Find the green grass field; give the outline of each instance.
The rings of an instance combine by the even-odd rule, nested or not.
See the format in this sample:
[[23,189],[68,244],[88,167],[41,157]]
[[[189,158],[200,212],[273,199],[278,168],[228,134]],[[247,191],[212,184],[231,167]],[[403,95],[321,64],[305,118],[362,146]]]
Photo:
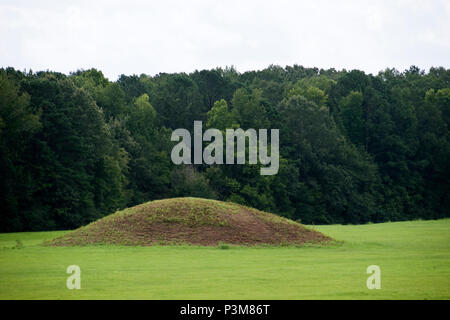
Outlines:
[[[0,234],[0,299],[450,299],[450,219],[436,221],[422,221],[373,224],[358,226],[317,226],[313,228],[344,242],[330,246],[314,247],[222,247],[164,246],[144,247],[104,246],[66,247],[43,247],[41,243],[65,232],[45,232]],[[66,285],[66,267],[73,264],[81,266],[81,290],[67,290]],[[366,268],[370,265],[378,265],[381,269],[381,290],[369,290],[366,286]],[[23,246],[16,244],[19,239]]]

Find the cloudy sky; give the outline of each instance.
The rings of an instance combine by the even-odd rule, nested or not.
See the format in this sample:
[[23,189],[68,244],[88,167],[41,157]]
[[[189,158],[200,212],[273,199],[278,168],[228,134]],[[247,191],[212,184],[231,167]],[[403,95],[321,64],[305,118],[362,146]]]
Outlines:
[[305,1],[189,0],[139,1],[89,0],[85,1],[47,0],[0,0],[0,67],[12,66],[17,69],[48,70],[67,72],[94,67],[100,69],[113,81],[121,74],[155,74],[161,72],[189,72],[199,69],[229,66],[233,65],[240,71],[259,69],[275,64],[283,66],[297,64],[309,67],[359,69],[374,73],[388,67],[403,70],[414,64],[426,70],[431,66],[450,67],[450,0],[373,0]]

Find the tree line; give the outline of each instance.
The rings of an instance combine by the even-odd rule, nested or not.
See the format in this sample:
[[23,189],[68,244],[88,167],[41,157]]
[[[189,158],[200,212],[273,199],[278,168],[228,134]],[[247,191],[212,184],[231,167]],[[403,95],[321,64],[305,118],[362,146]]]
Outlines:
[[[117,81],[109,81],[99,69],[80,70],[69,75],[53,72],[22,72],[9,67],[0,70],[0,231],[71,229],[88,223],[118,209],[155,199],[183,196],[203,197],[235,202],[282,215],[308,224],[359,223],[450,217],[450,138],[449,133],[450,109],[450,70],[440,67],[424,71],[414,66],[403,72],[388,68],[375,76],[356,70],[316,69],[295,65],[285,67],[271,66],[263,70],[240,73],[233,68],[205,70],[189,73],[120,76]],[[260,176],[259,165],[208,165],[176,166],[171,161],[171,132],[178,128],[192,129],[194,120],[201,120],[207,128],[280,129],[280,158],[278,175]]]

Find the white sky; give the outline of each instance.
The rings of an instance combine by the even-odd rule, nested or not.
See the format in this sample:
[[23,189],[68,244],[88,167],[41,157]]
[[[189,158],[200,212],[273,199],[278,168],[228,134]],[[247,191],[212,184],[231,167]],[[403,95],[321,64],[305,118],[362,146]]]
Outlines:
[[432,66],[450,67],[450,0],[387,0],[369,1],[359,0],[257,1],[239,0],[139,1],[89,0],[85,1],[47,0],[0,0],[0,67],[12,66],[20,70],[49,70],[67,73],[78,69],[99,68],[111,80],[116,80],[119,74],[155,74],[161,72],[185,72],[233,65],[240,71],[262,69],[271,64],[286,65],[300,64],[307,67],[359,69],[374,73],[391,66],[402,71],[412,65],[427,69]]

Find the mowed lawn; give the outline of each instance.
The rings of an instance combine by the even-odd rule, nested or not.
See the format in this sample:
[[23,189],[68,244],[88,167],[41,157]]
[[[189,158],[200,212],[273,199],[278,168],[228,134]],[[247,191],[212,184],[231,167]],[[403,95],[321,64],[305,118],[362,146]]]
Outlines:
[[[65,232],[40,232],[0,234],[0,299],[450,299],[450,219],[436,221],[420,221],[348,226],[337,225],[327,226],[314,226],[313,228],[344,242],[332,246],[314,247],[236,247],[225,249],[216,247],[162,246],[149,247],[103,246],[71,247],[41,247],[42,241],[60,235]],[[66,289],[66,268],[70,265],[78,265],[81,269],[81,290]],[[366,269],[369,265],[378,265],[381,269],[381,290],[368,290],[366,284],[367,276]],[[23,243],[23,248],[14,248],[18,239]]]

